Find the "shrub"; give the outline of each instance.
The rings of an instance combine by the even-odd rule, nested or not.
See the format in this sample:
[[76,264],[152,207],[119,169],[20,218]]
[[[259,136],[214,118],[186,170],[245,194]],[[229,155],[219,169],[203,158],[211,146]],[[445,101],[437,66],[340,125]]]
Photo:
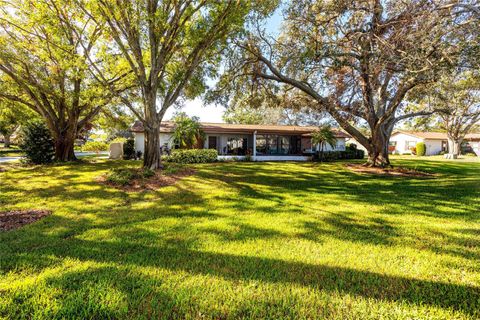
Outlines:
[[354,151],[357,150],[357,145],[355,143],[351,143],[347,145],[347,149],[350,150]]
[[217,150],[213,149],[190,149],[188,150],[173,150],[170,156],[164,157],[164,160],[168,162],[181,163],[185,164],[192,163],[206,163],[213,162],[217,161],[218,155]]
[[82,151],[86,151],[100,153],[98,152],[104,151],[108,151],[109,145],[108,143],[96,141],[89,141],[82,146]]
[[46,125],[40,122],[31,122],[24,126],[21,135],[22,135],[20,147],[24,152],[28,162],[36,164],[42,164],[51,163],[53,160],[55,152],[53,139]]
[[416,148],[416,155],[419,156],[425,156],[426,152],[426,146],[424,142],[418,142],[416,145],[415,150]]
[[123,145],[123,159],[127,160],[136,159],[136,153],[133,139],[128,139]]
[[[365,155],[365,154],[364,150],[350,150],[348,149],[344,151],[324,151],[323,154],[323,161],[331,161],[347,159],[363,159]],[[317,152],[315,159],[315,160],[319,160],[319,155]]]
[[106,181],[107,181],[116,185],[125,186],[130,184],[132,180],[137,179],[141,179],[153,177],[156,173],[154,171],[147,168],[142,169],[128,168],[116,168],[110,170],[106,177]]

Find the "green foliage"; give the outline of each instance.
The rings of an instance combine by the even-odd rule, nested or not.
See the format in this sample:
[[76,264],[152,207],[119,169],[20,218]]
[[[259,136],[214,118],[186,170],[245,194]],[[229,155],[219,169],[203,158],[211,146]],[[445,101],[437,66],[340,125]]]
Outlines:
[[[364,150],[357,149],[355,150],[348,149],[344,151],[324,151],[323,154],[322,161],[333,161],[337,160],[356,159],[364,159],[365,155],[365,154]],[[320,154],[318,158],[319,160],[320,158]]]
[[126,160],[131,160],[136,158],[136,153],[134,140],[132,139],[128,139],[123,145],[123,159]]
[[173,150],[170,156],[163,157],[165,161],[170,162],[187,164],[196,163],[206,163],[213,162],[217,161],[218,155],[217,150],[211,149],[191,149],[187,150]]
[[105,142],[95,141],[89,141],[82,146],[82,151],[94,152],[98,153],[104,151],[108,151],[109,149],[109,144]]
[[106,181],[111,183],[115,185],[124,186],[131,184],[132,181],[136,179],[146,179],[155,176],[155,171],[145,168],[140,169],[136,168],[114,168],[109,171],[106,176]]
[[426,146],[424,142],[418,142],[416,145],[415,149],[417,157],[418,156],[425,156],[426,152]]
[[464,156],[471,157],[477,157],[477,154],[474,152],[468,152],[464,154],[466,155]]
[[48,129],[45,124],[39,121],[35,121],[27,124],[22,128],[21,139],[22,140],[20,146],[23,151],[28,162],[36,164],[42,164],[51,163],[53,160],[55,151],[54,148],[54,141]]
[[320,144],[322,151],[326,144],[329,144],[332,148],[335,147],[337,141],[334,133],[330,125],[326,125],[319,127],[319,129],[318,130],[313,132],[312,135],[312,143],[313,145]]
[[325,124],[327,125],[320,126],[318,130],[312,133],[312,145],[316,145],[319,144],[320,146],[320,154],[319,158],[321,162],[323,159],[324,149],[326,145],[327,144],[328,144],[333,148],[335,147],[337,139],[336,140],[335,134],[332,130],[331,126],[329,124]]
[[354,143],[350,143],[347,145],[347,149],[350,150],[354,151],[357,150],[357,145]]
[[181,112],[174,115],[173,121],[175,126],[173,134],[171,139],[183,149],[191,149],[197,146],[198,143],[204,138],[205,134],[201,129],[200,123],[198,117],[188,117],[185,112]]

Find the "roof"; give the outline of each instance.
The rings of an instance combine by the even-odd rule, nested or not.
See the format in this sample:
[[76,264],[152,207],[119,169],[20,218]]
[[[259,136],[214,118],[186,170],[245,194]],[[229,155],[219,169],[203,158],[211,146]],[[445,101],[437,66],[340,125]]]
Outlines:
[[397,130],[397,131],[392,134],[394,135],[400,133],[401,133],[413,136],[424,139],[441,140],[446,140],[448,135],[444,132],[429,132],[415,131]]
[[[393,133],[393,135],[396,134],[401,133],[413,136],[424,139],[437,140],[447,140],[448,138],[446,133],[444,132],[432,132],[414,131],[398,130]],[[480,133],[473,133],[465,135],[465,140],[480,140]]]
[[[200,122],[202,130],[206,133],[252,133],[257,131],[257,134],[267,133],[278,134],[291,134],[306,135],[318,130],[318,127],[312,126],[299,126],[277,125],[262,125],[240,124],[212,123],[206,122]],[[174,123],[170,121],[163,121],[160,128],[160,132],[173,132],[174,128]],[[133,132],[144,132],[143,124],[141,121],[136,121],[130,130]],[[333,130],[337,138],[346,138],[350,136],[341,130]]]

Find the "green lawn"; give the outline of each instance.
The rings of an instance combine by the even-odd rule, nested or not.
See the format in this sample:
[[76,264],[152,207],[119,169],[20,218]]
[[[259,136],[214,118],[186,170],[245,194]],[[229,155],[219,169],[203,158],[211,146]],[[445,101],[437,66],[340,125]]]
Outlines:
[[38,222],[15,231],[0,233],[0,318],[50,319],[55,318],[103,319],[107,318],[222,319],[254,318],[285,319],[479,319],[480,313],[480,163],[407,159],[394,159],[394,164],[438,173],[434,179],[370,176],[350,172],[340,163],[325,164],[305,163],[226,163],[199,165],[196,174],[156,192],[128,193],[98,184],[94,179],[113,166],[127,166],[126,162],[102,162],[27,168],[11,168],[0,174],[0,211],[14,209],[50,209],[54,214]]
[[23,151],[22,151],[16,146],[11,145],[9,148],[4,148],[6,147],[2,144],[0,144],[0,157],[6,157],[23,156]]

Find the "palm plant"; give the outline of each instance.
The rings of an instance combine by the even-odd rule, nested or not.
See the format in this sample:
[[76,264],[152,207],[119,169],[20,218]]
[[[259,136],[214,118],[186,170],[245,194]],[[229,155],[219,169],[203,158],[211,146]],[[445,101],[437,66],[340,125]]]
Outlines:
[[320,126],[318,130],[312,133],[312,144],[315,145],[319,144],[320,146],[320,161],[324,160],[323,159],[324,148],[326,144],[329,144],[333,149],[336,144],[336,138],[334,133],[332,130],[330,125],[322,125],[324,126]]
[[175,127],[172,137],[173,141],[174,141],[179,145],[181,149],[192,149],[197,145],[200,140],[204,138],[204,134],[201,128],[198,117],[188,117],[185,113],[181,112],[176,114],[173,119]]

